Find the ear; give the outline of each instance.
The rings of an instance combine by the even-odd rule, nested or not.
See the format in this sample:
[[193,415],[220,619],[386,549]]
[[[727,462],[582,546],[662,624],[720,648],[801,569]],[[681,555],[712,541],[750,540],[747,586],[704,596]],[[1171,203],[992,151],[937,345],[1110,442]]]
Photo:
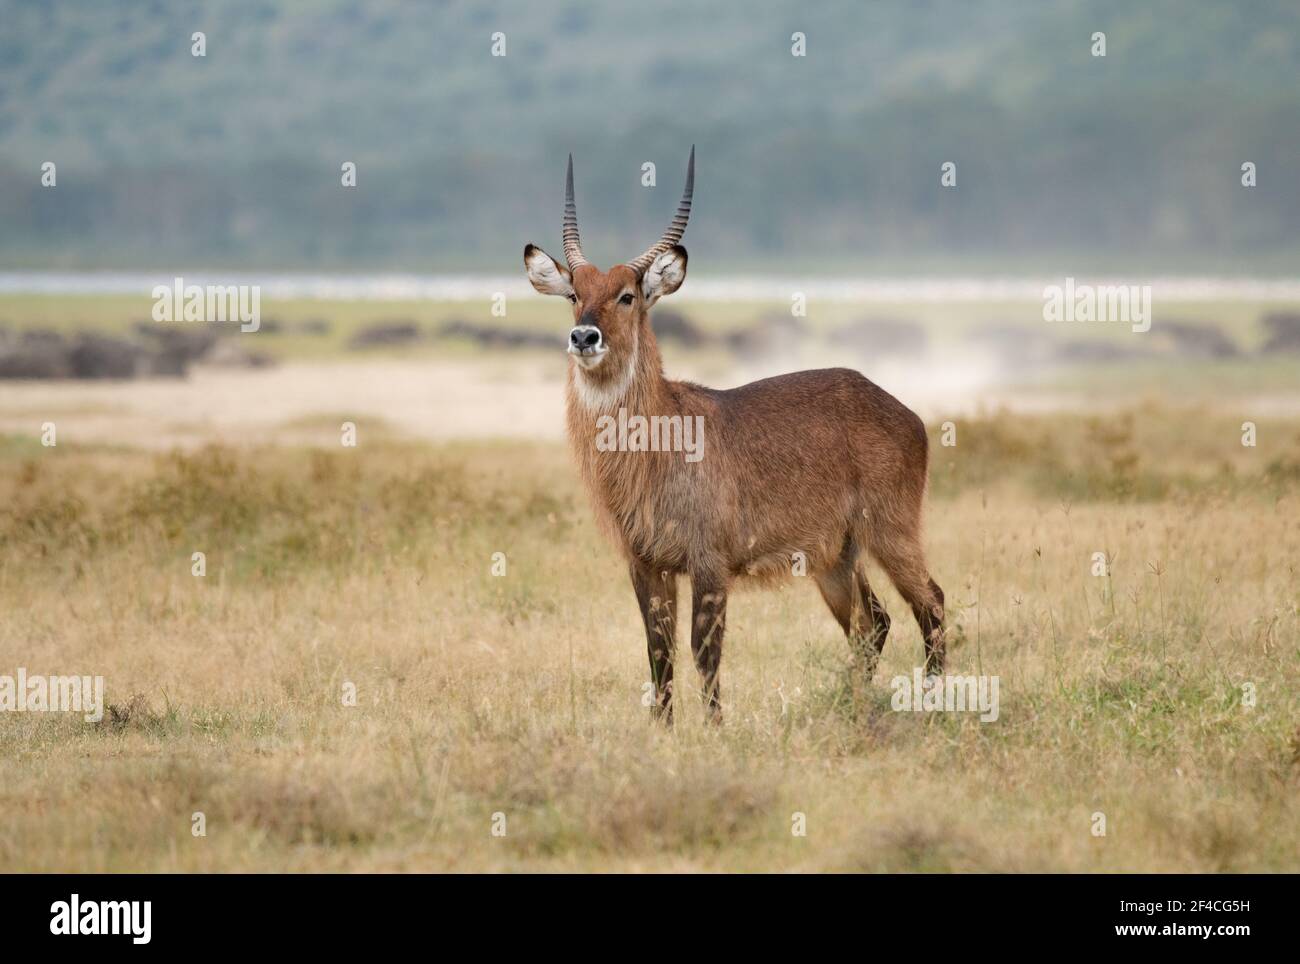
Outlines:
[[562,266],[540,248],[530,244],[524,248],[524,263],[529,279],[536,290],[542,294],[568,296],[573,294],[572,277],[566,267]]
[[646,271],[642,279],[642,291],[648,305],[652,304],[661,297],[674,293],[684,282],[688,260],[686,249],[679,245],[675,245],[657,256]]

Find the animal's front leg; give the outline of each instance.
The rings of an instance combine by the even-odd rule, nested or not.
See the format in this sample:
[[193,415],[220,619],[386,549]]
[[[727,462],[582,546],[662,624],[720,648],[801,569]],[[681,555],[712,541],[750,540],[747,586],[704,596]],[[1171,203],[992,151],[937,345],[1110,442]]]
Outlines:
[[645,628],[654,702],[651,709],[652,719],[658,719],[669,725],[673,722],[672,702],[673,664],[675,645],[675,623],[677,600],[676,574],[672,573],[658,573],[634,561],[629,568]]
[[701,677],[708,722],[721,723],[722,717],[720,695],[719,672],[725,628],[727,596],[726,582],[697,575],[692,578],[693,598],[692,605],[691,645],[696,665]]

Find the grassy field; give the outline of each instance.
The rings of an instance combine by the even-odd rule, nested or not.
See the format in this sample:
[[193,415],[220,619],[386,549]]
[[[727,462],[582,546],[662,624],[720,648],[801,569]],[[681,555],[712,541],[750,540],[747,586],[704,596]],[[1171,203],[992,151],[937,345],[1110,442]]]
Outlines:
[[[650,724],[641,693],[648,676],[640,621],[623,567],[597,534],[561,443],[426,444],[364,434],[357,449],[250,444],[159,453],[93,444],[42,445],[29,433],[0,444],[0,672],[103,674],[111,707],[99,725],[70,714],[0,713],[0,870],[671,870],[1300,871],[1300,610],[1300,419],[1258,419],[1259,446],[1241,446],[1239,416],[1170,405],[1107,417],[991,415],[957,421],[955,447],[935,446],[927,541],[933,571],[949,597],[950,671],[1000,676],[1000,718],[892,712],[888,680],[920,663],[920,634],[893,590],[881,594],[895,624],[874,684],[865,685],[837,627],[807,580],[732,599],[722,680],[726,725],[705,727],[689,659],[679,660],[678,726],[669,732]],[[1111,559],[1108,578],[1091,574],[1095,551]],[[192,576],[192,553],[206,553],[206,576]],[[505,553],[506,573],[493,576],[493,553]],[[206,837],[191,834],[196,812],[206,819]],[[806,817],[806,837],[791,833],[796,813]],[[1095,813],[1105,813],[1106,836],[1093,835]]]

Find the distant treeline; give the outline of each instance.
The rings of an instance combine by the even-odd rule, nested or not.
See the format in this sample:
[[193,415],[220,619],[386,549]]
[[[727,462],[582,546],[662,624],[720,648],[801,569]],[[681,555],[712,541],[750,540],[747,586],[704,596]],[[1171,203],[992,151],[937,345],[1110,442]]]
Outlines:
[[[0,267],[152,267],[171,265],[437,270],[496,269],[514,263],[527,240],[557,250],[564,157],[574,151],[584,246],[598,263],[628,257],[662,229],[676,202],[688,147],[698,144],[697,204],[687,241],[721,270],[750,262],[843,265],[873,259],[1047,257],[1091,252],[1118,265],[1197,263],[1275,269],[1300,251],[1300,7],[1285,0],[1262,0],[1239,10],[1206,0],[1119,2],[820,4],[805,14],[775,3],[707,5],[665,0],[647,17],[644,4],[295,4],[275,2],[101,4],[88,1],[53,5],[6,4],[0,53]],[[56,164],[56,187],[41,186],[42,163]],[[342,187],[342,164],[356,163],[356,187]],[[955,164],[955,187],[939,184],[943,162]],[[805,35],[807,56],[791,56],[793,33]],[[654,189],[641,184],[646,161],[656,164]],[[191,56],[194,32],[204,33],[205,57]],[[492,57],[493,34],[503,35],[505,57]],[[1106,57],[1094,56],[1096,32],[1105,32]],[[1254,165],[1255,187],[1241,184],[1246,162]]]

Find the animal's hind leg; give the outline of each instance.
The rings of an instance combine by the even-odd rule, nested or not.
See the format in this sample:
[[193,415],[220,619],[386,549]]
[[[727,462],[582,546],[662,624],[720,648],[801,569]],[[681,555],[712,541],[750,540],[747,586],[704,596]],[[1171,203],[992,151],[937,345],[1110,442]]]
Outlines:
[[925,675],[943,674],[945,660],[944,609],[944,594],[928,573],[919,539],[911,533],[894,533],[887,537],[878,531],[872,536],[871,552],[910,607],[921,630],[925,647]]
[[882,604],[872,591],[866,578],[856,563],[857,547],[849,546],[835,567],[817,577],[817,583],[822,596],[844,632],[854,653],[862,660],[868,681],[873,675],[890,627],[890,619]]
[[867,618],[869,655],[866,665],[868,679],[873,678],[879,658],[882,653],[890,626],[890,618],[880,600],[872,591],[864,573],[855,570],[855,576],[860,596],[864,604]]

